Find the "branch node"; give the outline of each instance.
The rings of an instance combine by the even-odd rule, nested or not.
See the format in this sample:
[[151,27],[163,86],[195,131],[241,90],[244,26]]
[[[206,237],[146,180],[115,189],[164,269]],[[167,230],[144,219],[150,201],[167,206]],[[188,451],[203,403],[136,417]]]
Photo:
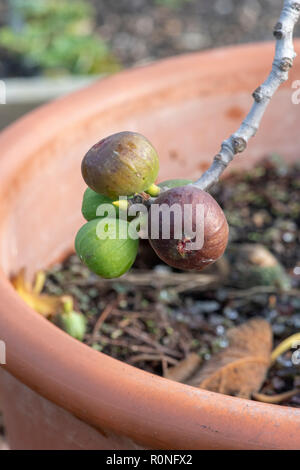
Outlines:
[[282,39],[284,34],[282,30],[282,24],[281,22],[277,22],[277,24],[276,24],[274,29],[273,34],[276,39],[280,40]]
[[299,12],[300,12],[300,3],[295,2],[295,3],[292,4],[291,7],[293,9]]
[[240,137],[237,137],[233,138],[233,144],[234,154],[241,153],[246,149],[247,145],[247,143],[244,138]]
[[226,163],[225,163],[223,159],[222,154],[218,153],[219,154],[215,155],[214,159],[217,163],[218,162],[224,166],[225,169],[227,165]]
[[260,85],[252,94],[252,95],[254,99],[257,103],[260,103],[263,99],[262,87]]
[[292,59],[288,57],[284,57],[280,62],[279,67],[280,70],[284,72],[288,72],[289,70],[293,65],[293,61]]

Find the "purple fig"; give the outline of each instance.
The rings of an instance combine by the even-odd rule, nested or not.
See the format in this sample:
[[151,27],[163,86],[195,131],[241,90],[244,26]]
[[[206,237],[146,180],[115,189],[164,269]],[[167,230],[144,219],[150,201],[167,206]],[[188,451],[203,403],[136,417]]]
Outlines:
[[[226,218],[221,208],[212,196],[192,185],[176,187],[161,193],[151,206],[148,220],[149,242],[156,253],[166,264],[179,269],[200,271],[220,258],[223,254],[227,245],[229,229]],[[170,223],[169,236],[165,225],[169,221],[164,215],[163,208],[168,210]],[[171,212],[170,208],[175,205],[182,210]],[[186,232],[185,220],[189,221],[189,232]],[[178,233],[179,225],[182,230]]]

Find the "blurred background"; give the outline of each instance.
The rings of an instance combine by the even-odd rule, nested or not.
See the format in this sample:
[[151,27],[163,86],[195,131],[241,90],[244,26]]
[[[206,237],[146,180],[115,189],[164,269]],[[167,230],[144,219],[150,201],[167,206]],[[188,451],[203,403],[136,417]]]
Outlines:
[[[272,29],[278,18],[283,0],[164,0],[0,0],[0,80],[4,80],[6,85],[6,106],[0,109],[0,129],[5,126],[27,111],[42,103],[86,85],[95,78],[119,71],[124,68],[145,64],[157,59],[188,52],[193,52],[209,48],[246,42],[272,39]],[[299,26],[295,35],[300,34]]]

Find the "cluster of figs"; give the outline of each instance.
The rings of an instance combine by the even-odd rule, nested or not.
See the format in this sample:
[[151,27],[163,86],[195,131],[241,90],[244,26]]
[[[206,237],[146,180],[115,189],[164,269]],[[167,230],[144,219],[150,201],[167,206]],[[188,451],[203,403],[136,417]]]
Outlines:
[[[98,230],[99,222],[104,220],[108,227],[110,221],[107,214],[99,213],[99,207],[104,204],[112,205],[116,210],[120,196],[130,198],[136,195],[152,195],[151,199],[159,207],[177,204],[183,208],[187,205],[191,208],[192,228],[197,229],[196,207],[200,204],[204,208],[203,212],[204,234],[201,249],[190,249],[191,238],[187,238],[184,232],[179,238],[172,226],[172,217],[168,238],[162,237],[164,218],[158,217],[158,236],[151,238],[150,229],[147,237],[156,254],[168,265],[183,270],[200,271],[221,257],[225,250],[228,239],[228,226],[224,213],[213,197],[207,192],[199,189],[189,180],[171,180],[155,185],[159,170],[159,159],[156,151],[146,137],[134,132],[121,132],[107,137],[96,144],[88,151],[83,160],[81,169],[83,178],[88,187],[83,196],[82,213],[87,222],[81,228],[77,234],[75,242],[75,248],[78,255],[91,271],[104,278],[118,278],[131,268],[138,253],[139,239],[131,237],[129,229],[130,218],[118,217],[114,220],[116,230],[114,237],[99,237]],[[151,203],[148,207],[148,222],[147,227],[151,227]]]

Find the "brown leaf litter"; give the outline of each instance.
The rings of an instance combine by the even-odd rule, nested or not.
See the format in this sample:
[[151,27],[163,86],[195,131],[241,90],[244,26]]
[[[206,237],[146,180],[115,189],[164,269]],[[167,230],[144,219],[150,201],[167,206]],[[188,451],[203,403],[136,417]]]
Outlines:
[[179,381],[186,380],[188,384],[208,390],[225,394],[246,398],[251,398],[252,393],[259,390],[265,379],[270,363],[272,344],[272,333],[271,328],[268,322],[259,318],[255,318],[240,326],[229,330],[227,335],[229,342],[229,346],[223,351],[216,354],[188,380],[199,364],[194,357],[187,358],[173,368],[167,377]]

